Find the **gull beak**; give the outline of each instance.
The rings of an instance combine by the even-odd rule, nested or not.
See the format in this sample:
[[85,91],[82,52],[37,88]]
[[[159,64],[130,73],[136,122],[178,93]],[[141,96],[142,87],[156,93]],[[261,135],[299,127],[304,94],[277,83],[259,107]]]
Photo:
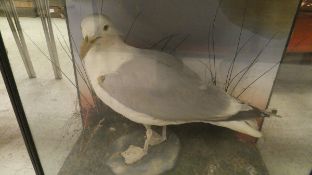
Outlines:
[[82,39],[84,40],[82,41],[87,43],[89,41],[89,37],[87,36],[86,36]]
[[83,60],[83,59],[89,50],[91,46],[90,42],[89,41],[89,37],[87,36],[85,36],[82,41],[80,48],[80,52],[79,55],[81,60]]
[[88,51],[89,51],[92,46],[92,45],[96,40],[100,38],[99,36],[91,37],[87,36],[86,35],[83,39],[80,49],[80,59],[83,60],[83,59],[86,55]]

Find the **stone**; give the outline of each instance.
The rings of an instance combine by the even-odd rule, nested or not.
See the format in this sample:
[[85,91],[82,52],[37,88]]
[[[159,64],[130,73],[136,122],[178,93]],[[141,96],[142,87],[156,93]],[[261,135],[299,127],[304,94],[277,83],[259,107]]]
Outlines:
[[150,146],[147,154],[140,160],[132,164],[128,164],[130,160],[125,161],[122,155],[121,155],[129,147],[131,152],[144,151],[139,147],[143,147],[145,139],[144,136],[146,132],[135,132],[128,135],[122,136],[115,141],[111,146],[109,150],[111,156],[107,159],[107,164],[116,175],[156,175],[161,174],[167,171],[172,169],[175,165],[179,152],[180,146],[180,142],[177,136],[169,131],[167,140],[159,144],[154,146]]

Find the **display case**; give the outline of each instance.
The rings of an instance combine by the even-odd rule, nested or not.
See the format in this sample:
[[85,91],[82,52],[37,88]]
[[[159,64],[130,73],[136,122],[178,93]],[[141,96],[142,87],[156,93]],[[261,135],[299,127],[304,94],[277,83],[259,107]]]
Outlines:
[[[76,175],[81,174],[130,175],[151,175],[166,174],[170,175],[211,174],[270,174],[257,145],[258,138],[264,137],[261,130],[265,118],[275,118],[284,117],[278,106],[269,105],[273,87],[289,38],[299,4],[297,0],[276,0],[270,1],[238,0],[158,1],[93,0],[87,1],[67,0],[62,3],[36,0],[31,3],[31,7],[36,9],[36,18],[19,18],[14,3],[10,1],[1,1],[4,16],[0,22],[4,24],[0,28],[4,42],[1,46],[1,68],[27,146],[37,174]],[[51,3],[58,4],[50,7]]]

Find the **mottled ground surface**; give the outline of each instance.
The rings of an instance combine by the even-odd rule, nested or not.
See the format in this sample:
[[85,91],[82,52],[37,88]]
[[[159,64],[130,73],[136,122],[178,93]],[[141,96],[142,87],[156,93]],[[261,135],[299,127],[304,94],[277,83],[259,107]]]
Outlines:
[[[229,174],[254,175],[259,174],[263,175],[268,173],[260,154],[255,145],[241,141],[235,136],[234,132],[224,128],[212,126],[208,124],[195,123],[168,127],[168,132],[176,134],[180,141],[181,147],[175,166],[170,170],[162,173],[168,175],[202,175],[213,174],[220,175]],[[99,174],[106,174],[104,175],[114,174],[107,164],[107,160],[111,155],[110,148],[118,138],[122,137],[130,133],[139,131],[142,133],[140,137],[133,137],[138,141],[138,146],[143,145],[142,139],[145,133],[143,126],[134,123],[117,114],[107,108],[101,116],[105,118],[102,127],[95,132],[86,130],[74,147],[65,162],[58,175]],[[144,158],[134,165],[137,166],[144,163]],[[90,119],[99,120],[96,115]],[[150,151],[153,152],[153,146]],[[160,151],[158,154],[162,154]]]

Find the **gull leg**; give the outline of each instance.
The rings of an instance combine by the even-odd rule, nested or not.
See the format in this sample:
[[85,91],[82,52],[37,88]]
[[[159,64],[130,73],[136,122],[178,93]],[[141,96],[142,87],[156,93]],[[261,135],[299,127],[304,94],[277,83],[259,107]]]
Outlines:
[[147,154],[149,145],[150,143],[150,141],[152,137],[153,132],[150,125],[144,125],[146,129],[146,140],[145,141],[143,150],[145,154]]
[[128,164],[132,164],[140,160],[147,154],[150,141],[152,137],[153,132],[150,125],[144,125],[146,129],[146,138],[143,149],[140,147],[132,145],[130,145],[128,149],[120,154],[122,155],[120,156],[124,157],[125,163]]
[[167,139],[166,134],[166,126],[163,126],[162,131],[162,135],[160,136],[159,134],[152,130],[150,125],[144,125],[144,126],[146,129],[146,137],[143,149],[137,146],[131,145],[130,144],[129,148],[125,151],[120,154],[124,157],[126,165],[127,164],[132,164],[142,159],[148,152],[149,147],[150,145],[153,146],[159,144],[163,142]]
[[162,131],[162,141],[165,141],[167,138],[166,130],[167,126],[165,126],[167,125],[163,126]]
[[150,129],[152,132],[151,131],[152,135],[149,141],[148,140],[149,145],[153,146],[156,145],[157,145],[163,142],[167,139],[166,134],[166,126],[163,126],[162,129],[162,135],[159,134],[151,129]]

